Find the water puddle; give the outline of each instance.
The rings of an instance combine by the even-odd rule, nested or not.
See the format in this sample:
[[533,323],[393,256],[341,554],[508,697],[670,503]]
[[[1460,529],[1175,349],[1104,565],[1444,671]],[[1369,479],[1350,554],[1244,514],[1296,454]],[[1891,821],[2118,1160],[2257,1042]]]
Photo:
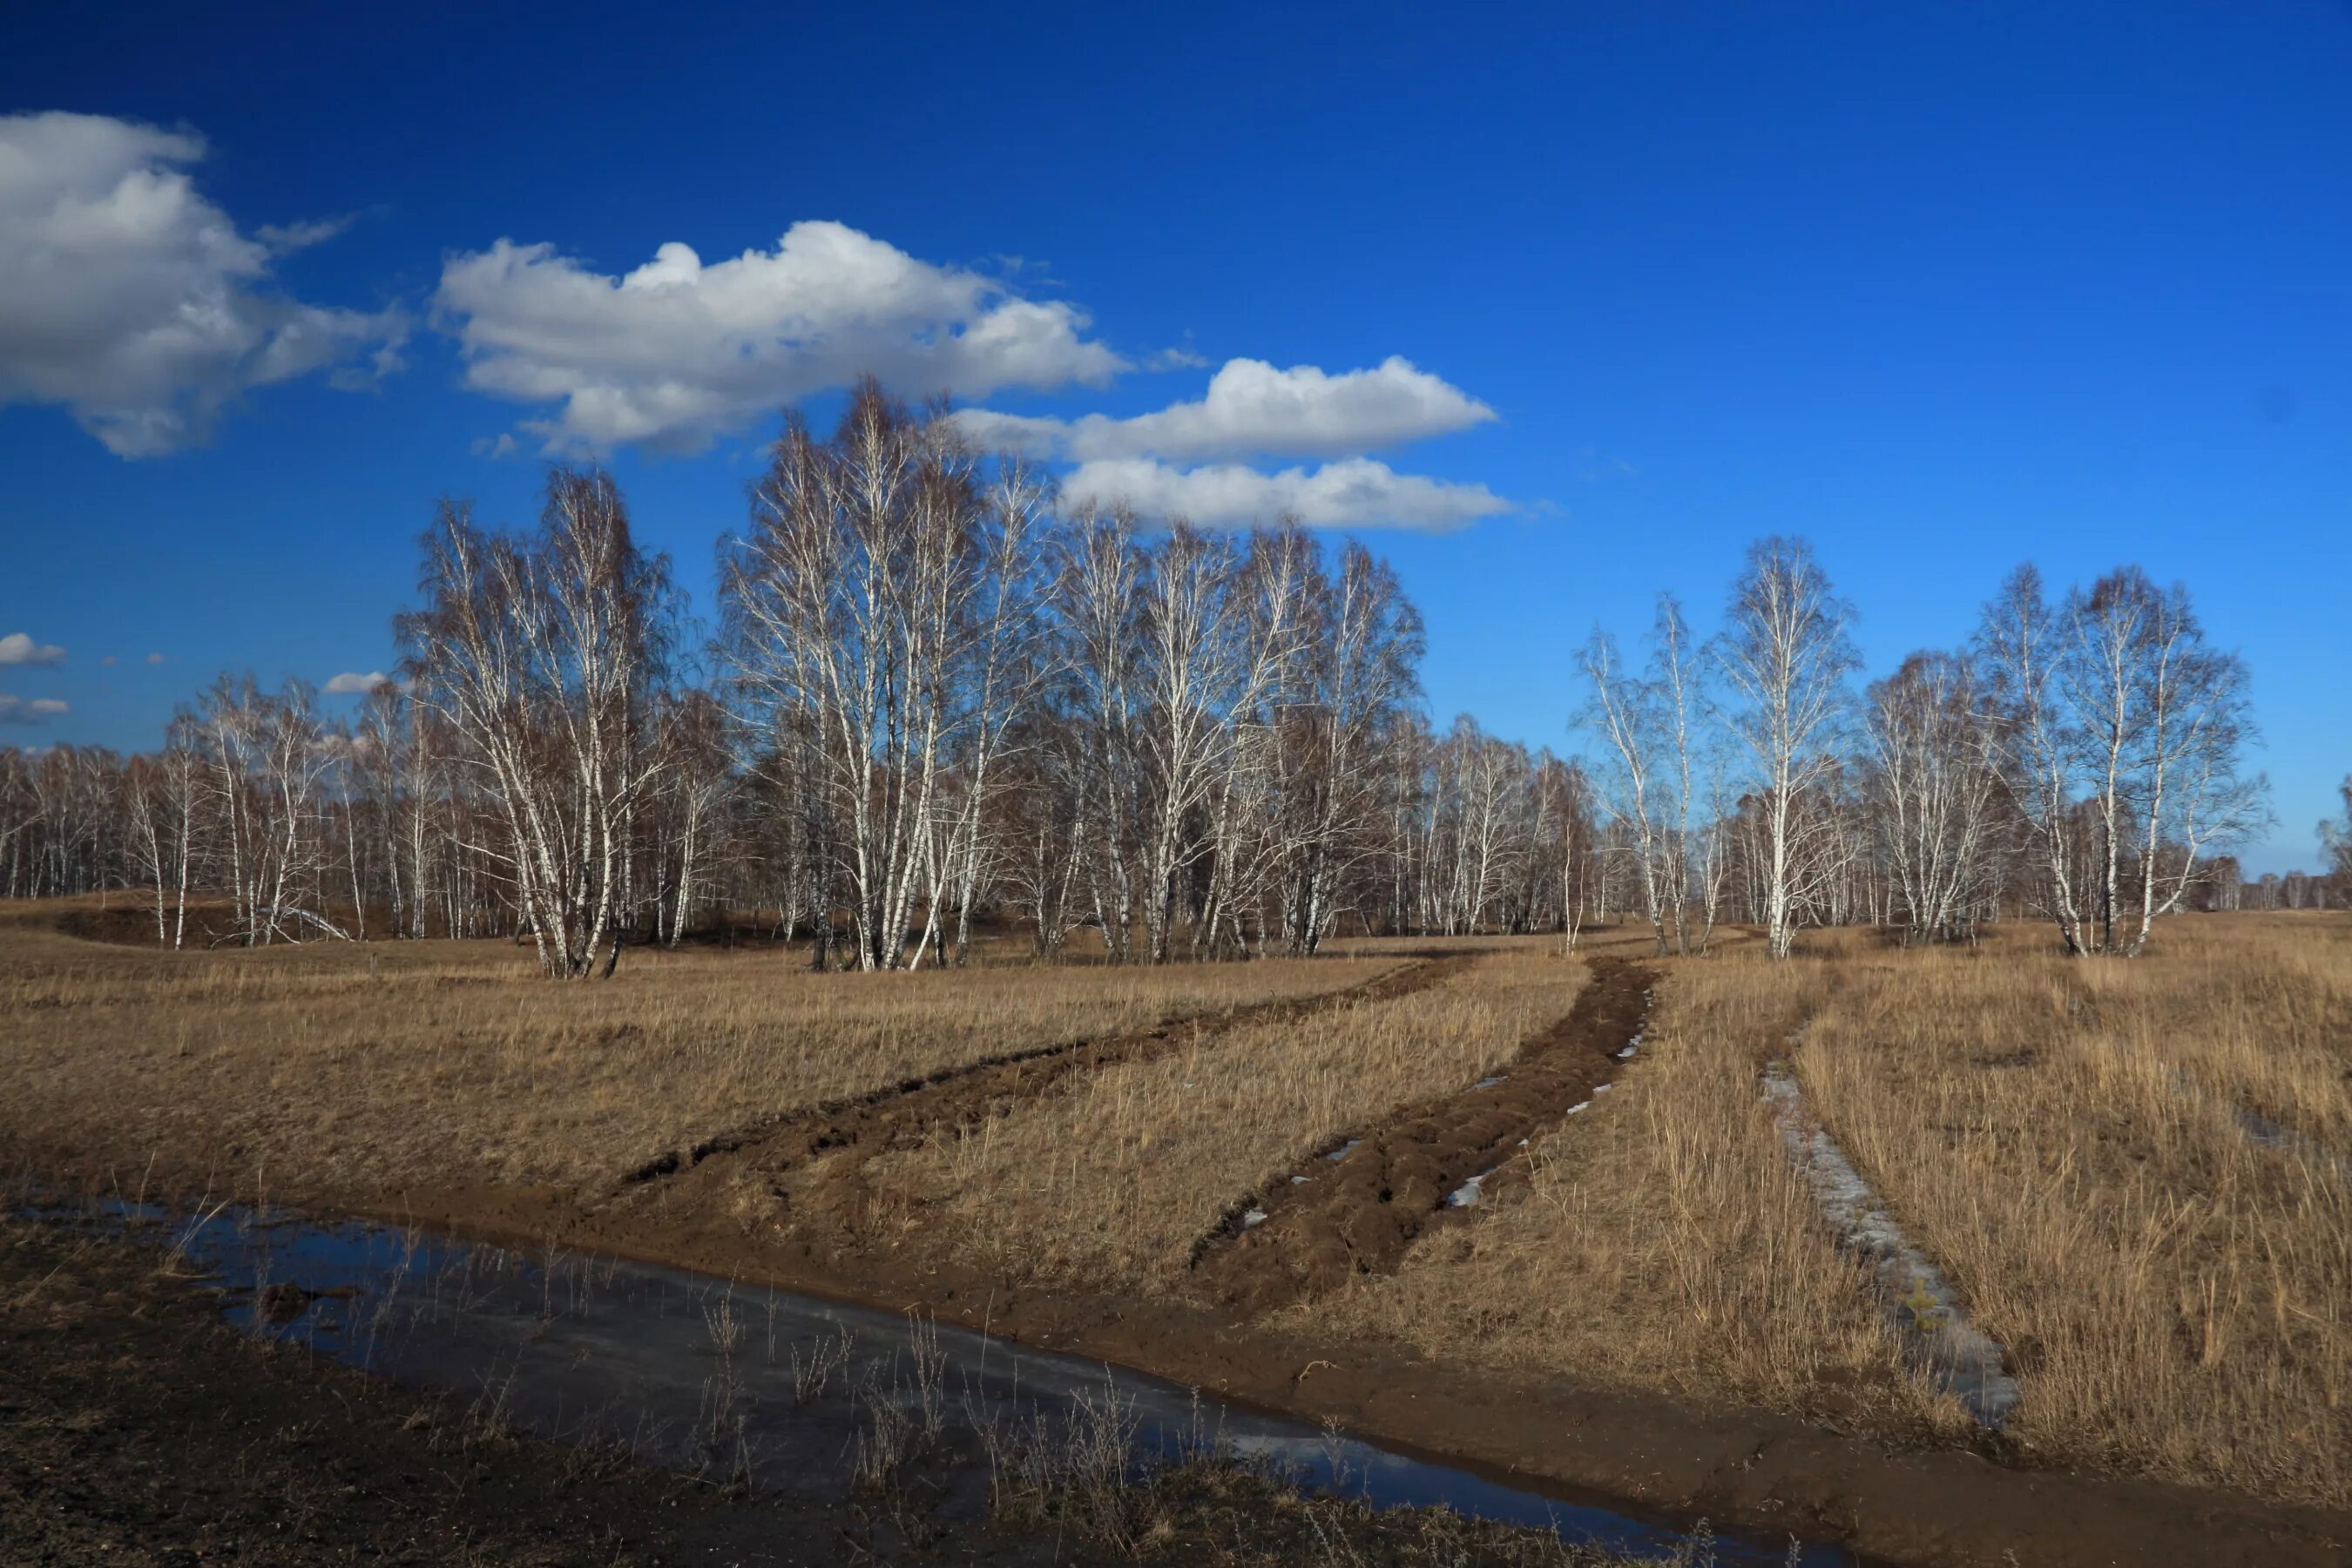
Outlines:
[[1859,1258],[1871,1269],[1881,1304],[1908,1359],[1941,1391],[1958,1399],[1981,1426],[1999,1428],[2021,1398],[2019,1385],[2007,1371],[2003,1347],[1973,1326],[1957,1292],[1937,1267],[1909,1241],[1829,1134],[1807,1116],[1801,1089],[1784,1064],[1769,1065],[1762,1082],[1790,1162],[1804,1176],[1841,1248]]
[[1343,1161],[1360,1145],[1362,1139],[1350,1139],[1321,1157],[1335,1163]]
[[[1692,1539],[1684,1530],[1518,1486],[1340,1433],[1222,1403],[1160,1380],[1024,1346],[955,1326],[646,1265],[578,1254],[516,1251],[371,1224],[321,1224],[226,1206],[193,1218],[121,1202],[33,1213],[50,1223],[143,1237],[170,1250],[172,1266],[207,1281],[236,1326],[406,1384],[473,1402],[474,1413],[560,1441],[618,1447],[642,1462],[731,1478],[757,1489],[830,1503],[917,1456],[943,1515],[976,1518],[984,1513],[991,1465],[1018,1436],[1118,1427],[1136,1465],[1215,1453],[1262,1467],[1308,1489],[1359,1496],[1381,1507],[1444,1505],[1467,1515],[1556,1530],[1565,1540],[1670,1556]],[[1711,1543],[1719,1563],[1852,1564],[1842,1548],[1771,1546],[1717,1536]]]
[[1481,1079],[1473,1086],[1473,1091],[1488,1089],[1506,1082],[1508,1075],[1495,1075]]

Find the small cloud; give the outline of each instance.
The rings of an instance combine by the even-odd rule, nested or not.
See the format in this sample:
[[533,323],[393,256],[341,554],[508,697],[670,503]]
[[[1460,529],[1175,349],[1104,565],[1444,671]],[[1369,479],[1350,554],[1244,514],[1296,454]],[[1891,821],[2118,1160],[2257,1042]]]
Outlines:
[[1588,444],[1577,449],[1578,467],[1575,477],[1580,482],[1590,483],[1612,479],[1636,476],[1640,470],[1632,463],[1622,458],[1601,453],[1598,448]]
[[0,724],[37,724],[50,717],[66,715],[70,711],[69,703],[53,699],[37,699],[28,700],[10,694],[0,693]]
[[356,219],[357,214],[347,214],[337,216],[286,225],[259,225],[255,231],[256,237],[266,247],[278,255],[289,254],[332,239],[347,230]]
[[144,662],[150,666],[160,666],[165,662],[165,656],[158,652],[152,652],[145,657]]
[[337,674],[329,679],[321,689],[326,695],[366,695],[381,686],[388,685],[405,689],[403,684],[380,670],[362,673],[347,671]]
[[1168,347],[1160,350],[1147,357],[1142,367],[1148,371],[1159,372],[1182,368],[1203,368],[1210,363],[1205,357],[1187,348],[1180,347]]
[[1270,473],[1235,463],[1181,468],[1149,458],[1097,460],[1080,464],[1063,482],[1063,499],[1068,504],[1127,502],[1148,519],[1184,518],[1203,527],[1244,527],[1292,516],[1307,527],[1391,527],[1441,532],[1517,509],[1481,483],[1458,483],[1395,472],[1378,459],[1351,458],[1314,468],[1295,467]]
[[15,632],[0,637],[0,666],[55,665],[61,662],[67,658],[67,650],[60,646],[38,644],[26,632]]
[[1281,368],[1263,360],[1232,359],[1213,374],[1203,398],[1124,419],[1092,414],[1073,421],[966,408],[956,416],[969,437],[982,447],[1013,446],[1029,451],[1055,447],[1081,465],[1152,458],[1165,463],[1228,462],[1258,455],[1338,458],[1465,430],[1499,418],[1492,406],[1393,354],[1376,367],[1329,374],[1312,364]]
[[494,460],[510,458],[516,454],[518,446],[512,433],[503,433],[495,437],[478,437],[471,444],[472,454],[477,457]]

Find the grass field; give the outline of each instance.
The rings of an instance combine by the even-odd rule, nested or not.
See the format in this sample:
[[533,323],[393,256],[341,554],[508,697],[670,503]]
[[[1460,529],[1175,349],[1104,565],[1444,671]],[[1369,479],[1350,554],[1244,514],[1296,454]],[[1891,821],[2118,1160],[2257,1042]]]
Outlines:
[[2134,963],[2068,962],[2031,928],[2002,931],[1977,949],[1899,952],[1859,932],[1815,933],[1792,964],[1771,966],[1751,950],[1671,967],[1643,1064],[1626,1075],[1608,1117],[1580,1120],[1536,1149],[1529,1201],[1418,1247],[1404,1270],[1313,1309],[1447,1358],[1471,1354],[1605,1381],[1768,1404],[1886,1430],[1965,1430],[1965,1416],[1904,1370],[1855,1270],[1831,1248],[1807,1191],[1790,1173],[1757,1079],[1768,1060],[1788,1060],[1819,1115],[1912,1237],[1954,1279],[1979,1326],[2007,1345],[2024,1395],[2011,1435],[2044,1456],[2326,1504],[2352,1497],[2352,921],[2252,915],[2176,923],[2159,953]]
[[2004,946],[1980,953],[1843,952],[1820,963],[1822,1005],[1794,1062],[1820,1108],[1891,1201],[1968,1288],[1984,1326],[2013,1347],[2029,1394],[2016,1429],[2036,1446],[2170,1475],[2325,1501],[2352,1499],[2352,923],[2258,916],[2182,927],[2164,954],[2137,963],[2074,963]]
[[[2024,1395],[2008,1436],[2025,1458],[2341,1509],[2352,1491],[2352,919],[2248,915],[2179,920],[2142,961],[2064,961],[2038,929],[2001,929],[1977,948],[1904,952],[1864,931],[1812,933],[1784,965],[1734,939],[1713,959],[1660,961],[1639,1050],[1580,1115],[1553,1117],[1511,1158],[1487,1203],[1435,1216],[1401,1259],[1274,1314],[1271,1328],[1405,1346],[1434,1361],[1791,1415],[1906,1443],[1972,1442],[1968,1416],[1908,1369],[1860,1269],[1833,1246],[1759,1089],[1766,1064],[1785,1061],[1819,1119],[2011,1357]],[[961,974],[810,975],[793,955],[753,950],[643,954],[614,985],[551,986],[530,976],[528,953],[496,944],[393,944],[166,955],[60,935],[51,910],[0,912],[0,1149],[21,1168],[299,1198],[440,1181],[543,1186],[598,1203],[635,1163],[721,1132],[992,1058],[1078,1040],[1135,1039],[1026,1089],[1016,1074],[921,1123],[824,1154],[877,1196],[854,1222],[1030,1289],[1084,1289],[1195,1303],[1203,1241],[1331,1144],[1469,1095],[1577,1005],[1602,964],[1643,952],[1642,932],[1597,932],[1573,955],[1554,938],[1355,944],[1318,960],[1146,971],[989,962]],[[1425,984],[1338,994],[1433,960]],[[1320,996],[1278,1014],[1228,1011]]]
[[1355,984],[1395,967],[1396,958],[1141,969],[998,963],[905,975],[809,973],[804,956],[767,950],[639,951],[619,984],[564,987],[540,983],[528,951],[496,942],[336,943],[182,954],[78,941],[22,912],[0,915],[0,1138],[20,1165],[118,1168],[129,1187],[152,1160],[176,1181],[210,1174],[221,1192],[304,1189],[495,1181],[596,1189],[647,1159],[761,1117],[857,1094],[960,1063]]
[[1301,1023],[1239,1027],[1153,1061],[1116,1066],[973,1130],[949,1129],[878,1179],[946,1202],[951,1230],[973,1254],[1020,1277],[1065,1278],[1104,1288],[1179,1290],[1194,1244],[1275,1172],[1331,1146],[1393,1107],[1456,1093],[1501,1067],[1527,1036],[1569,1010],[1582,977],[1581,965],[1527,945],[1486,955],[1439,985],[1397,1000],[1346,1005]]

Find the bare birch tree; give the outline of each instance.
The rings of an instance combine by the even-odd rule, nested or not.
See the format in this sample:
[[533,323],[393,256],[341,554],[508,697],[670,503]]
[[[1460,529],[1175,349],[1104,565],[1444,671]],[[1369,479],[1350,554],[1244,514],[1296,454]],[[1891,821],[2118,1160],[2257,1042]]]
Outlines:
[[1997,827],[1994,728],[1970,658],[1928,651],[1911,655],[1893,676],[1871,687],[1865,706],[1866,731],[1874,765],[1871,779],[1873,810],[1880,847],[1904,907],[1906,927],[1912,940],[1949,940],[1960,934],[1990,880]]
[[637,550],[618,487],[602,471],[557,468],[550,476],[539,530],[527,539],[486,535],[463,507],[446,502],[424,541],[423,607],[396,620],[417,702],[446,724],[459,744],[456,758],[494,807],[497,842],[472,841],[465,847],[495,865],[548,975],[578,978],[615,970],[632,908],[631,853],[636,814],[659,779],[664,763],[653,720],[654,694],[665,681],[676,614],[667,560]]
[[1734,590],[1725,629],[1717,643],[1717,662],[1740,704],[1727,714],[1727,727],[1748,753],[1759,802],[1761,899],[1771,954],[1784,960],[1791,952],[1795,923],[1807,893],[1811,855],[1832,826],[1814,797],[1836,770],[1848,700],[1847,679],[1859,662],[1847,632],[1853,612],[1833,591],[1808,545],[1801,540],[1776,536],[1750,547],[1746,569]]

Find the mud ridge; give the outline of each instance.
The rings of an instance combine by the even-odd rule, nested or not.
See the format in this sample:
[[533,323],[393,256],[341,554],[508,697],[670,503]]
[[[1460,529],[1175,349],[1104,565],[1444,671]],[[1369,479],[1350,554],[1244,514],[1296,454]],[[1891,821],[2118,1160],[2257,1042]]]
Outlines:
[[1638,1045],[1657,972],[1625,960],[1594,957],[1590,980],[1567,1016],[1524,1046],[1515,1059],[1489,1079],[1444,1100],[1403,1111],[1340,1146],[1311,1156],[1235,1204],[1193,1250],[1192,1279],[1204,1296],[1246,1313],[1265,1312],[1329,1290],[1354,1275],[1392,1273],[1418,1237],[1454,1209],[1471,1207],[1530,1140],[1603,1093]]
[[649,1163],[629,1174],[614,1197],[657,1190],[665,1205],[724,1194],[738,1196],[747,1182],[763,1189],[796,1220],[821,1218],[852,1237],[861,1229],[865,1194],[854,1190],[862,1166],[877,1154],[916,1146],[943,1128],[971,1128],[1050,1091],[1072,1075],[1155,1058],[1202,1037],[1243,1027],[1304,1019],[1342,1005],[1391,999],[1433,987],[1469,967],[1476,954],[1425,955],[1356,985],[1307,996],[1278,998],[1196,1017],[1166,1021],[1120,1036],[1068,1042],[952,1067],[851,1099],[786,1115]]
[[[1086,1051],[1097,1043],[1080,1038],[952,1065],[872,1090],[863,1095],[829,1102],[814,1109],[772,1115],[745,1127],[708,1139],[687,1149],[668,1151],[629,1172],[618,1184],[624,1190],[694,1169],[716,1155],[735,1153],[795,1121],[843,1117],[960,1080],[1034,1062]],[[1162,1038],[1190,1020],[1165,1020],[1146,1031],[1151,1038]]]

